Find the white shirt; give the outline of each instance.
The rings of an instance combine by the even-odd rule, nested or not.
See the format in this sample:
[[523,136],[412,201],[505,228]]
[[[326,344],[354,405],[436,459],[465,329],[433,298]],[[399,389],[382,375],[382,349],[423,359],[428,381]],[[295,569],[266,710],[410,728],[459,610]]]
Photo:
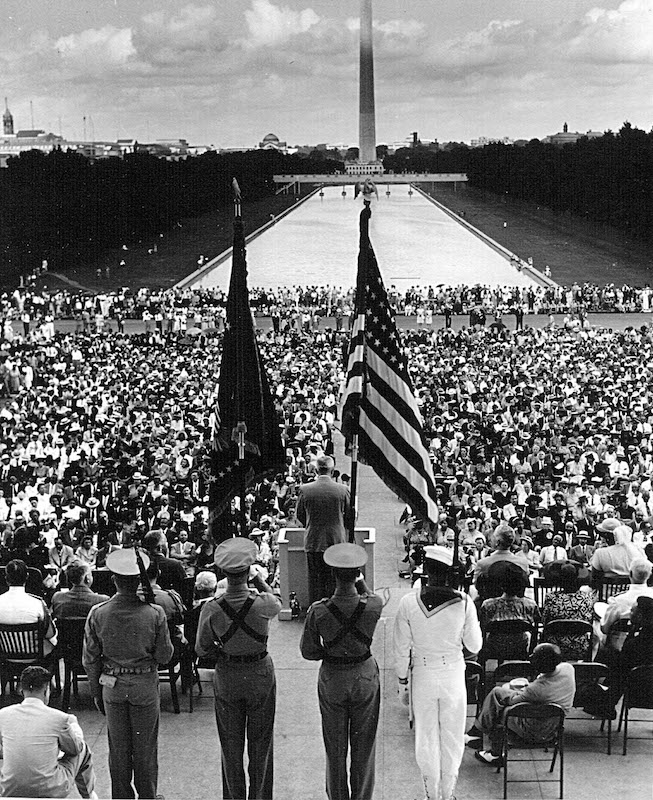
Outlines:
[[632,608],[640,596],[653,597],[653,588],[649,587],[645,584],[630,584],[628,590],[622,593],[613,596],[608,599],[607,608],[601,622],[601,628],[604,633],[608,633],[610,629],[618,620],[630,618]]
[[57,642],[56,630],[43,600],[27,593],[24,586],[9,586],[8,591],[0,596],[0,624],[28,624],[48,619],[48,627],[45,634],[44,653],[47,654],[52,651],[53,647]]
[[441,667],[450,669],[453,664],[464,664],[462,645],[472,652],[478,652],[482,645],[482,636],[475,606],[468,596],[463,595],[463,603],[443,604],[430,612],[426,611],[420,600],[419,589],[405,595],[401,599],[395,620],[393,639],[396,671],[399,678],[407,678],[411,651],[413,655],[413,663],[425,662],[427,666],[435,668]]

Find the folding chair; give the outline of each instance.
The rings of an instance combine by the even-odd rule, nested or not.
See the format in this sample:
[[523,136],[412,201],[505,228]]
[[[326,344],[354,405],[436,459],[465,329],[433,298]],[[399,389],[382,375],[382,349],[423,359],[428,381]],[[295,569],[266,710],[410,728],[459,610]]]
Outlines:
[[606,647],[616,651],[621,651],[624,643],[630,631],[631,623],[629,618],[624,618],[616,621],[610,628],[606,638]]
[[483,667],[480,663],[473,661],[465,661],[465,677],[467,696],[467,705],[475,704],[476,708],[474,716],[478,717],[484,697],[484,682],[485,672]]
[[25,586],[26,593],[27,592],[42,598],[44,594],[43,574],[40,570],[34,567],[28,567],[27,572],[27,578]]
[[[177,681],[183,682],[182,658],[184,657],[182,652],[175,652],[171,660],[166,664],[159,665],[158,670],[159,679],[165,683],[170,685],[173,708],[175,715],[180,713],[179,701],[177,691]],[[174,641],[175,632],[176,625],[169,621],[168,623],[170,638]]]
[[493,676],[495,686],[509,681],[515,678],[526,678],[531,681],[533,675],[533,668],[531,662],[527,660],[506,660],[497,666]]
[[26,667],[38,665],[48,669],[52,669],[54,657],[44,655],[44,628],[41,622],[12,625],[0,624],[0,694],[4,696],[6,683],[10,682],[10,691],[14,690],[15,681]]
[[[595,689],[597,699],[589,698],[588,691],[592,692],[591,686],[602,686],[602,682],[608,677],[610,671],[608,666],[599,662],[579,661],[572,664],[575,672],[576,692],[573,702],[572,707],[582,709],[596,701],[597,706],[596,711],[602,710],[607,712],[606,716],[592,715],[597,716],[602,720],[600,731],[603,732],[605,720],[608,724],[607,743],[607,754],[611,755],[612,718],[609,709],[606,704],[605,710],[600,708],[600,697],[599,692],[606,691],[604,700],[607,704],[608,696],[607,690]],[[567,720],[585,720],[587,717],[571,717],[567,715]],[[600,736],[590,738],[603,738]]]
[[[629,715],[630,709],[653,709],[653,664],[637,666],[631,669],[627,677],[619,724],[619,730],[623,722],[624,733],[623,738],[623,755],[627,755],[628,726],[629,720],[633,722],[651,722],[651,719],[630,719]],[[634,738],[651,738],[649,737],[630,737]]]
[[86,672],[82,664],[82,655],[86,617],[69,617],[56,620],[58,632],[58,654],[64,664],[64,683],[61,706],[61,710],[67,710],[70,706],[71,689],[75,696],[78,697],[78,680],[88,680]]
[[[554,620],[546,624],[542,630],[541,641],[546,642],[553,642],[557,644],[560,638],[566,636],[576,636],[587,635],[587,646],[582,660],[591,660],[592,648],[592,637],[593,627],[591,622],[575,619],[569,620]],[[563,647],[559,645],[562,652],[563,660],[576,660],[568,658]]]
[[412,731],[414,724],[414,717],[413,694],[412,686],[413,674],[413,655],[411,650],[409,662],[408,675],[408,704],[409,726]]
[[[542,704],[521,703],[508,707],[505,713],[502,749],[502,759],[499,763],[498,772],[503,764],[504,773],[504,800],[507,800],[508,783],[535,783],[559,782],[560,792],[558,797],[562,800],[563,796],[564,756],[564,727],[565,713],[563,708],[556,704]],[[551,746],[555,747],[548,772],[553,773],[556,760],[559,754],[559,778],[553,779],[508,779],[509,753],[510,749],[509,744],[510,731],[508,725],[509,719],[532,720],[542,721],[552,719],[558,719],[557,727],[551,741],[534,743],[529,740],[517,742],[518,747],[524,746],[530,749],[543,747],[545,751]],[[527,759],[512,759],[512,763],[527,761],[548,761],[548,759],[536,759],[531,757]]]
[[[490,622],[487,627],[481,652],[480,659],[483,664],[489,659],[496,659],[499,664],[506,660],[512,660],[516,658],[525,658],[532,652],[537,640],[537,630],[535,626],[525,620],[515,619],[513,620],[503,620]],[[528,641],[523,640],[523,633],[529,634]]]
[[541,611],[544,605],[544,602],[548,594],[553,591],[558,591],[560,587],[554,585],[543,575],[533,575],[533,587],[534,599]]
[[598,594],[598,600],[602,602],[607,602],[610,597],[623,592],[627,590],[630,583],[630,576],[624,577],[615,577],[613,578],[603,577],[595,583],[594,587]]
[[203,694],[199,669],[215,670],[216,659],[208,657],[199,658],[195,650],[195,646],[200,613],[202,606],[193,609],[192,605],[187,609],[184,619],[184,633],[188,644],[182,656],[182,686],[189,688],[189,713],[193,713],[194,703],[194,686],[198,686],[198,694]]

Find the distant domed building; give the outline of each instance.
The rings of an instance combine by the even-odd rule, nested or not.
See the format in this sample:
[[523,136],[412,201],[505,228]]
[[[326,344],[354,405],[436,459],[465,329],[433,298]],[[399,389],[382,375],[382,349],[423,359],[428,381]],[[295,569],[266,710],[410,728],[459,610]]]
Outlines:
[[287,142],[278,140],[280,139],[273,133],[268,133],[259,144],[259,149],[272,150],[277,150],[285,153],[288,149]]

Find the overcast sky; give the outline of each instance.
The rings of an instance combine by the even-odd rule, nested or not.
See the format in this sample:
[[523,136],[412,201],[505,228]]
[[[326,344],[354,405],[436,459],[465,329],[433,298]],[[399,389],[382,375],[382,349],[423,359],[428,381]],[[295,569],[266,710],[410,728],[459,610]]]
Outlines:
[[[87,138],[135,137],[144,140],[185,137],[195,144],[223,146],[255,145],[269,131],[290,143],[357,143],[358,0],[199,0],[189,4],[176,0],[2,0],[3,23],[0,37],[0,97],[7,95],[17,128],[31,127],[30,99],[35,125],[72,138],[83,135],[83,115],[87,116]],[[425,138],[468,141],[477,136],[539,137],[561,130],[566,120],[571,131],[618,129],[625,120],[648,131],[653,125],[653,0],[469,0],[374,0],[377,141],[401,141],[415,129]]]

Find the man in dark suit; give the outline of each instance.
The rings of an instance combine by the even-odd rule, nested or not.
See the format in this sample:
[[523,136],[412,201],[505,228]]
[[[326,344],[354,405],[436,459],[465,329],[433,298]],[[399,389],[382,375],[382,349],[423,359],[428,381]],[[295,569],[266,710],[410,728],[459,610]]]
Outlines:
[[156,562],[160,573],[158,581],[159,585],[162,589],[173,589],[180,593],[182,592],[185,578],[186,577],[184,569],[180,562],[167,557],[165,553],[167,546],[166,538],[163,532],[159,530],[153,530],[146,534],[143,539],[142,544],[146,550],[151,560]]
[[570,548],[569,553],[569,559],[585,566],[587,566],[595,550],[595,547],[589,544],[590,534],[584,530],[580,530],[577,535],[578,544]]
[[329,456],[320,456],[317,460],[317,478],[312,483],[301,485],[297,510],[297,519],[306,527],[305,548],[307,557],[309,588],[309,603],[332,595],[335,590],[335,581],[331,570],[324,562],[324,551],[333,544],[343,543],[347,541],[347,530],[351,519],[352,509],[349,489],[333,480],[332,476],[335,465],[333,458]]
[[193,470],[190,474],[187,485],[190,489],[190,496],[198,501],[192,504],[194,505],[204,502],[205,498],[207,494],[205,481],[204,479],[197,470]]
[[81,562],[77,562],[70,565],[66,570],[66,575],[70,589],[66,592],[58,591],[53,595],[51,604],[53,617],[57,619],[72,617],[87,617],[91,608],[98,603],[103,602],[109,599],[108,595],[100,594],[92,591],[93,576],[89,565]]

